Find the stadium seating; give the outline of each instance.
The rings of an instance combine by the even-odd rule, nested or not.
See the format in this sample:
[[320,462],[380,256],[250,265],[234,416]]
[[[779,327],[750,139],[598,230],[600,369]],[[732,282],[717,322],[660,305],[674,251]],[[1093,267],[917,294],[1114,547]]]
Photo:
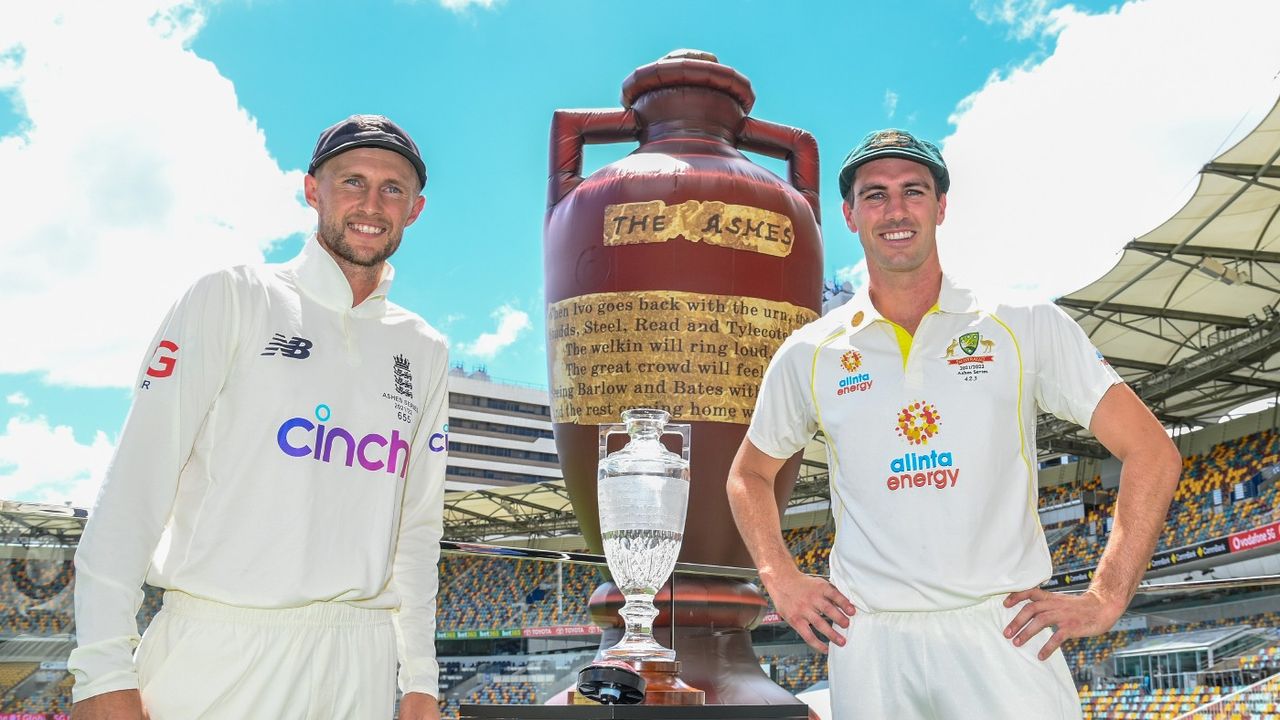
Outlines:
[[582,625],[590,623],[586,600],[603,578],[599,571],[591,566],[563,564],[557,574],[556,564],[522,559],[501,559],[473,556],[445,555],[440,563],[441,593],[438,604],[438,627],[442,630],[536,627],[560,625]]
[[[1182,475],[1169,512],[1169,519],[1158,543],[1157,552],[1198,543],[1276,521],[1280,516],[1276,509],[1278,484],[1271,482],[1261,483],[1257,496],[1232,500],[1237,486],[1249,483],[1263,468],[1280,464],[1280,432],[1267,430],[1235,440],[1218,444],[1205,453],[1184,458]],[[1052,549],[1055,572],[1095,566],[1105,544],[1107,523],[1114,510],[1114,496],[1092,508],[1081,523],[1083,531],[1072,534]],[[1063,492],[1059,487],[1042,490],[1041,507],[1052,504]]]
[[[591,624],[585,602],[604,575],[593,567],[490,557],[446,555],[442,558],[438,630],[447,631]],[[1280,463],[1280,433],[1270,430],[1214,446],[1204,453],[1185,458],[1182,476],[1158,550],[1180,547],[1280,520],[1276,483],[1260,482],[1254,497],[1236,497],[1237,488],[1250,485],[1263,468]],[[1110,658],[1115,651],[1147,636],[1227,624],[1196,622],[1139,630],[1116,631],[1097,637],[1068,641],[1062,649],[1080,687],[1085,718],[1171,718],[1222,697],[1233,688],[1199,687],[1183,692],[1160,690],[1145,692],[1138,683],[1110,681]],[[0,560],[0,640],[20,635],[46,636],[73,632],[73,571],[70,561],[23,561],[21,568]],[[1042,489],[1038,502],[1043,509],[1086,497],[1091,501],[1084,518],[1047,527],[1056,572],[1095,565],[1105,543],[1115,498],[1096,477],[1086,482]],[[456,717],[459,703],[528,703],[545,701],[548,687],[523,676],[529,670],[523,660],[507,664],[446,664],[442,669],[445,717]],[[41,671],[36,663],[4,663],[0,665],[0,712],[59,713],[69,710],[71,676],[52,681],[32,675]],[[784,687],[798,693],[827,678],[824,659],[815,654],[793,652],[763,657]],[[785,538],[803,571],[827,574],[833,531],[830,524],[786,530]],[[1247,690],[1223,703],[1216,717],[1280,717],[1275,705],[1280,689],[1275,683]],[[1280,647],[1268,647],[1238,659],[1237,666],[1249,679],[1280,670]],[[160,608],[160,592],[148,587],[137,619],[144,628]],[[1228,621],[1280,629],[1280,617],[1270,613]],[[5,696],[21,683],[43,689],[20,700]]]

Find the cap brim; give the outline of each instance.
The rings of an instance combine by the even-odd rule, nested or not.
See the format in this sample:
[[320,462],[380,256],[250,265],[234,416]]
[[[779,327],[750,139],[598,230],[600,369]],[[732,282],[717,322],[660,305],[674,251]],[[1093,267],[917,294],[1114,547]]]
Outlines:
[[415,170],[420,183],[420,188],[425,187],[427,174],[424,162],[403,146],[388,141],[376,139],[358,139],[334,148],[320,156],[313,159],[308,169],[308,174],[315,174],[316,169],[329,159],[348,151],[362,147],[373,147],[393,151],[408,160]]
[[[847,198],[852,187],[853,177],[858,167],[874,160],[894,157],[913,161],[928,167],[936,182],[940,182],[940,178],[949,176],[947,169],[923,154],[899,147],[886,147],[868,153],[852,163],[845,165],[841,170],[838,179],[842,199]],[[946,188],[942,188],[941,192],[946,192]]]

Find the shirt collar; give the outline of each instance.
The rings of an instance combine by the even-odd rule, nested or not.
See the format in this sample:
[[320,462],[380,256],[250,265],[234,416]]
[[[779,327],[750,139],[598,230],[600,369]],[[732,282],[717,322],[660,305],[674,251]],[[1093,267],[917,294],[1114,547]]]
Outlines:
[[979,308],[975,293],[970,289],[956,284],[952,278],[944,273],[942,280],[938,302],[939,309],[944,312],[955,313],[968,313],[977,312]]
[[[295,275],[301,289],[314,299],[327,307],[344,311],[352,308],[353,297],[350,285],[337,263],[319,243],[317,236],[313,235],[307,242],[297,257],[289,264]],[[354,310],[361,314],[380,311],[385,308],[385,301],[395,274],[394,269],[389,262],[384,264],[379,283],[371,294]]]
[[[872,325],[876,321],[884,318],[871,301],[868,286],[864,285],[853,296],[850,300],[832,314],[846,330],[855,333]],[[937,305],[940,311],[951,313],[969,313],[978,311],[978,303],[973,291],[956,284],[953,279],[944,273],[942,279]]]

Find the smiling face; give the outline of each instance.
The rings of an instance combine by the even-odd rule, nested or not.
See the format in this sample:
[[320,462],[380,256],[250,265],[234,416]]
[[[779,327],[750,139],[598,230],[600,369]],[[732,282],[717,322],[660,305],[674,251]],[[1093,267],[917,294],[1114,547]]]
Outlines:
[[945,220],[946,194],[938,196],[934,177],[925,165],[901,158],[883,158],[866,163],[857,169],[850,196],[842,207],[849,229],[858,234],[864,249],[869,271],[873,273],[912,273],[923,267],[930,269],[939,267],[936,243],[936,228]]
[[407,159],[395,152],[378,148],[361,147],[344,152],[326,161],[311,175],[306,176],[303,187],[307,201],[319,214],[318,240],[339,263],[365,268],[376,268],[395,252],[401,241],[404,229],[416,220],[424,205],[424,197],[419,193],[417,173]]

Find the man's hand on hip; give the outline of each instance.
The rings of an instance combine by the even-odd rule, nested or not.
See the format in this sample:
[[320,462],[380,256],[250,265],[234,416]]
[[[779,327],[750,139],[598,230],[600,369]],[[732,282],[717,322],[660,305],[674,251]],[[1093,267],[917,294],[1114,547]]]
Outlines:
[[833,642],[842,647],[847,640],[833,625],[848,629],[849,619],[856,611],[855,606],[837,589],[825,579],[806,575],[793,568],[784,578],[776,578],[766,584],[774,604],[782,618],[815,650],[825,653],[829,651],[829,642]]
[[1039,660],[1046,660],[1067,639],[1093,636],[1108,632],[1123,613],[1123,607],[1117,610],[1105,603],[1101,597],[1091,591],[1076,596],[1052,593],[1039,588],[1034,588],[1009,594],[1004,601],[1005,607],[1012,607],[1024,601],[1030,600],[1004,629],[1004,636],[1012,640],[1014,645],[1021,646],[1046,627],[1052,627],[1054,631],[1050,639],[1038,652]]
[[72,708],[72,720],[147,720],[148,716],[143,706],[139,691],[134,689],[104,693],[88,698],[74,704]]
[[430,695],[414,691],[403,696],[400,703],[399,714],[400,720],[440,720],[440,713],[438,704],[436,699]]

